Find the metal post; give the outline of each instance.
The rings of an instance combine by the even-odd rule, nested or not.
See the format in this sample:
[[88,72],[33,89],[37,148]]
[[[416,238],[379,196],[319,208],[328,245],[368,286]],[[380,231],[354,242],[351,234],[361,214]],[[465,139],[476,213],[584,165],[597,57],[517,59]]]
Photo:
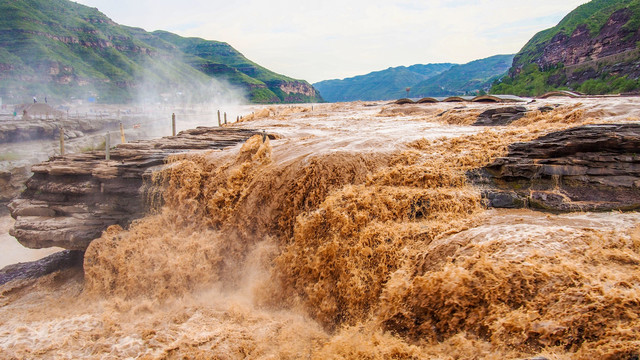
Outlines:
[[221,125],[221,117],[220,110],[217,111],[218,123],[219,128]]
[[172,115],[172,136],[176,136],[176,117],[174,112]]
[[120,124],[120,129],[121,139],[121,143],[125,144],[123,143],[127,142],[125,140],[125,135],[123,125],[121,121]]
[[105,158],[108,162],[110,159],[110,133],[108,132],[106,133],[105,142]]
[[225,111],[224,116],[224,123],[226,126],[227,122],[227,114]]
[[59,131],[60,149],[60,155],[63,156],[64,156],[65,152],[64,145],[64,132],[63,128],[60,128]]

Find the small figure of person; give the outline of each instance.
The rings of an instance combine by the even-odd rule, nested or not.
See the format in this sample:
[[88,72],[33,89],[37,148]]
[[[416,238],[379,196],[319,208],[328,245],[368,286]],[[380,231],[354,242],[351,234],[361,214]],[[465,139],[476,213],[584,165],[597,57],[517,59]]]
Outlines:
[[47,103],[47,99],[46,95],[44,99],[45,103],[46,105]]
[[36,103],[37,103],[37,100],[35,95],[33,98],[33,102]]

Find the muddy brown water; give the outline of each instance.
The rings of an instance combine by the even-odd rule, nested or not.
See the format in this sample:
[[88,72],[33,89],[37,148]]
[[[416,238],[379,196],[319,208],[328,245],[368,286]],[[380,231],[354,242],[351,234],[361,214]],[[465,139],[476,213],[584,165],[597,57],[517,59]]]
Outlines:
[[560,104],[556,111],[531,115],[518,124],[499,129],[481,129],[468,126],[479,112],[494,105],[472,104],[447,116],[436,116],[461,104],[423,105],[409,109],[359,103],[267,108],[233,126],[263,129],[277,137],[264,143],[259,135],[232,149],[175,156],[155,180],[165,186],[165,206],[127,228],[111,227],[87,249],[83,271],[76,268],[37,279],[12,282],[0,287],[0,349],[6,358],[171,359],[175,358],[268,359],[389,359],[526,358],[540,355],[550,359],[633,358],[640,348],[640,216],[636,213],[581,213],[554,215],[522,210],[485,210],[480,203],[480,190],[467,183],[464,173],[505,153],[507,144],[530,139],[552,130],[589,122],[638,121],[638,99],[550,100],[536,102],[535,106]]

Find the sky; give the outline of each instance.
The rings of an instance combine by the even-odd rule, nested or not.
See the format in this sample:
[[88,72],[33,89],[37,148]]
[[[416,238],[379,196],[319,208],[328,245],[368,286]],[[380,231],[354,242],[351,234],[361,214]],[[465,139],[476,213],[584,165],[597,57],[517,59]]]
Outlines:
[[275,72],[314,83],[322,80],[346,78],[396,66],[444,62],[463,63],[499,54],[516,54],[535,33],[556,25],[566,14],[587,1],[582,0],[305,0],[101,0],[81,0],[76,2],[97,8],[117,23],[142,28],[148,31],[165,30],[187,37],[194,37],[227,42],[251,60]]

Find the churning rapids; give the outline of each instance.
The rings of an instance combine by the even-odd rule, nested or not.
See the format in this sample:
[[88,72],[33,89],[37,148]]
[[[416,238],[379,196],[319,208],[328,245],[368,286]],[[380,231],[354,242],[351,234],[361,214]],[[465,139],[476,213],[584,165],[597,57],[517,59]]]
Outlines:
[[542,356],[551,359],[637,359],[640,354],[640,214],[632,212],[550,214],[525,210],[492,210],[484,208],[480,190],[468,182],[466,173],[506,154],[508,144],[534,139],[549,132],[589,123],[640,122],[640,98],[538,100],[535,106],[559,104],[546,113],[534,111],[505,127],[471,127],[480,112],[496,104],[441,104],[393,106],[357,103],[265,108],[231,126],[267,130],[276,140],[254,136],[240,146],[222,151],[195,152],[172,157],[153,180],[164,187],[164,205],[125,229],[112,225],[86,250],[83,269],[68,269],[34,280],[16,280],[0,287],[0,359],[100,359],[390,359],[518,359]]

